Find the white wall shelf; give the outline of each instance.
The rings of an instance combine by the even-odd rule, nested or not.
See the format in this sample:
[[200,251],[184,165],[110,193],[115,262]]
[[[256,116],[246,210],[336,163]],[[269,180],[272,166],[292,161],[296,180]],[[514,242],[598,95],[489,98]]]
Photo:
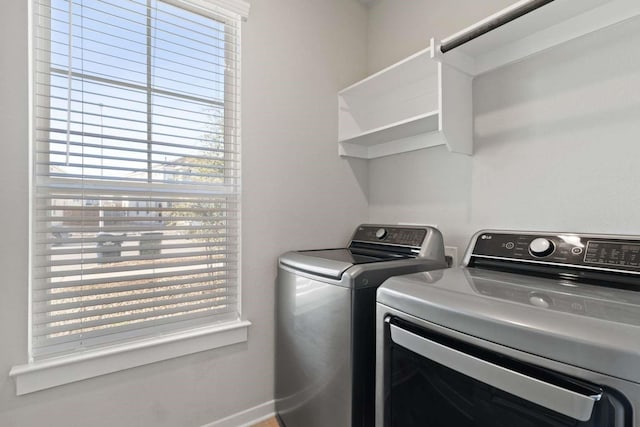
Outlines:
[[437,43],[432,39],[429,47],[339,92],[339,155],[370,159],[445,144],[451,152],[471,154],[473,147],[472,98],[472,81],[473,77],[528,57],[557,45],[640,15],[640,0],[554,0],[441,54],[441,46],[471,34],[513,15],[520,15],[517,10],[536,8],[539,0],[523,0]]
[[338,92],[339,112],[339,152],[341,156],[365,158],[370,159],[445,144],[451,151],[471,154],[472,127],[471,106],[471,79],[456,69],[433,59],[431,46]]
[[640,15],[640,0],[555,0],[514,20],[442,54],[440,50],[440,46],[479,29],[521,7],[533,2],[530,0],[523,0],[441,41],[435,48],[436,58],[453,66],[472,76],[476,76],[508,64],[513,63],[555,46],[634,17]]

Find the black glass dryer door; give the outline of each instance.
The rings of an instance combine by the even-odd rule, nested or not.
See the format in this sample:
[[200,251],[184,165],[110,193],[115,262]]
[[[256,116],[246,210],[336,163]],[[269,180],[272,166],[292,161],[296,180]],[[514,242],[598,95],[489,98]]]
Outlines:
[[[624,413],[629,406],[623,398],[618,399],[613,391],[603,392],[601,388],[550,372],[536,367],[537,375],[562,384],[587,395],[598,390],[603,394],[587,414],[588,420],[579,420],[531,402],[524,397],[509,393],[429,359],[392,341],[388,352],[389,360],[386,367],[387,394],[385,404],[385,427],[569,427],[613,427],[628,426],[630,421],[629,412]],[[420,332],[414,328],[411,333],[419,337]],[[494,354],[499,360],[506,362],[502,356]],[[432,341],[434,337],[430,335],[428,339]]]

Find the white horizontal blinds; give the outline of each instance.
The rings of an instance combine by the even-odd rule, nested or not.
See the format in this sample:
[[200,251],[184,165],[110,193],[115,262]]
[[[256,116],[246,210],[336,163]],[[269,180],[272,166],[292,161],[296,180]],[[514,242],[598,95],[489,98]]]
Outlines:
[[239,223],[239,130],[238,123],[239,17],[220,10],[205,11],[185,2],[150,0],[36,0],[34,146],[35,178],[32,259],[32,354],[36,358],[114,342],[238,317]]

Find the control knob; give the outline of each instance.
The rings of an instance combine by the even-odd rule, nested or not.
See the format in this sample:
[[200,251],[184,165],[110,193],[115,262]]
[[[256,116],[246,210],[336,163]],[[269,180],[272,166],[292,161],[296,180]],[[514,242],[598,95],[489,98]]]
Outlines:
[[376,238],[380,240],[384,239],[387,235],[388,233],[386,229],[384,228],[381,228],[377,229],[375,234]]
[[554,252],[555,248],[555,244],[550,239],[544,238],[536,238],[530,242],[529,247],[529,251],[533,256],[538,257],[544,257]]

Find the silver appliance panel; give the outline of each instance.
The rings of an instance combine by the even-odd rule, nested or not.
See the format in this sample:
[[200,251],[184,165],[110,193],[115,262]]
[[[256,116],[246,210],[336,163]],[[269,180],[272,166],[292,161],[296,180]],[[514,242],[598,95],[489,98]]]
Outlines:
[[349,426],[351,422],[350,400],[352,384],[350,348],[352,329],[344,326],[350,324],[351,289],[333,285],[281,269],[278,276],[278,294],[276,324],[277,333],[276,360],[276,394],[278,414],[287,426],[298,426],[321,427],[329,425],[336,426]]

